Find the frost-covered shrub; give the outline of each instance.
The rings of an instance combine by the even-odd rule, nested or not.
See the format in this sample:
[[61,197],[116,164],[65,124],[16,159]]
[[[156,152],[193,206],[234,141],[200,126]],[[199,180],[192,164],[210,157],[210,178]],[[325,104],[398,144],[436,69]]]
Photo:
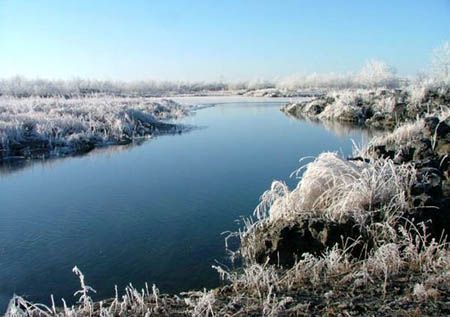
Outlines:
[[348,91],[344,91],[337,94],[336,92],[330,96],[336,101],[329,104],[318,116],[319,119],[336,119],[342,121],[358,121],[364,118],[363,100],[362,95],[354,92]]
[[[364,149],[369,151],[373,146],[384,145],[390,145],[395,144],[399,146],[418,139],[422,136],[423,131],[424,127],[424,120],[420,119],[413,122],[408,122],[403,124],[397,128],[393,131],[389,133],[377,136],[371,139],[369,146]],[[359,153],[359,155],[365,156],[369,153],[363,152],[365,153]]]
[[292,75],[282,78],[276,83],[276,87],[282,89],[294,90],[299,89],[312,89],[317,88],[338,89],[342,89],[362,86],[357,82],[355,75],[351,73],[342,74],[334,73],[321,74],[317,73],[312,73],[310,74],[296,74]]
[[392,214],[407,208],[408,193],[415,171],[411,166],[397,166],[390,160],[380,160],[372,162],[354,161],[345,160],[334,153],[322,153],[317,159],[305,166],[306,169],[297,186],[293,191],[289,190],[285,184],[275,181],[270,189],[262,195],[261,202],[255,211],[259,219],[267,217],[272,221],[282,218],[291,219],[306,214],[314,214],[335,221],[340,221],[351,216],[363,226],[366,222],[367,218],[380,209],[387,211]]
[[359,72],[355,73],[350,73],[352,72],[342,74],[336,73],[331,73],[321,74],[317,73],[305,74],[295,74],[282,78],[276,83],[276,87],[282,89],[296,90],[297,89],[312,89],[316,88],[329,89],[347,89],[370,88],[396,88],[400,86],[401,80],[397,77],[394,69],[382,61],[372,60],[367,62]]
[[384,62],[377,60],[371,60],[366,63],[363,68],[357,76],[361,83],[367,87],[371,88],[378,87],[394,88],[399,86],[399,81],[395,74],[395,70]]

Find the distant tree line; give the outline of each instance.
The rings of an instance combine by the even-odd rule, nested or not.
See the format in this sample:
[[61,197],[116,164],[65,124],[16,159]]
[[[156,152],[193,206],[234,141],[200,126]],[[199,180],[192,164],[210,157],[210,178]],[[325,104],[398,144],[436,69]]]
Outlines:
[[[56,96],[61,96],[69,98],[75,96],[85,96],[97,94],[102,94],[116,96],[137,96],[154,97],[180,95],[199,95],[224,91],[245,91],[265,89],[295,90],[310,89],[329,89],[374,88],[381,87],[396,88],[408,83],[408,79],[398,77],[394,68],[382,61],[372,60],[367,62],[359,72],[355,73],[339,74],[335,73],[321,74],[315,73],[304,75],[294,75],[275,80],[255,80],[236,82],[190,82],[150,81],[135,81],[131,82],[109,81],[82,79],[64,80],[28,79],[18,76],[7,79],[0,79],[0,95],[6,95],[18,97],[37,96],[45,97]],[[432,60],[429,74],[421,74],[416,79],[447,85],[450,83],[450,44],[446,42],[433,51]]]

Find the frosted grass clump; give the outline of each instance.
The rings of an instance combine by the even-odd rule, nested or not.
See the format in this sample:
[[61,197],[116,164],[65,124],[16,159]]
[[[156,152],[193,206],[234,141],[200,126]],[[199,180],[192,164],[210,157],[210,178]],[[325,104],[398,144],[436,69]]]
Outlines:
[[408,92],[410,97],[411,104],[416,106],[416,107],[421,103],[423,102],[428,91],[435,88],[434,81],[427,79],[429,80],[424,80],[417,84],[408,86],[407,89]]
[[115,297],[110,299],[98,302],[94,302],[90,295],[95,290],[86,284],[84,274],[75,266],[72,271],[79,277],[80,285],[80,290],[74,293],[74,296],[79,296],[77,303],[71,306],[67,305],[66,301],[62,299],[62,307],[57,308],[53,297],[51,294],[51,307],[43,304],[36,304],[28,301],[21,296],[15,295],[10,301],[5,314],[6,317],[47,317],[51,316],[56,317],[97,316],[107,317],[120,316],[165,316],[171,313],[177,313],[181,315],[190,315],[198,310],[198,306],[191,308],[185,304],[185,301],[190,303],[194,302],[197,297],[196,293],[187,293],[184,300],[177,297],[170,297],[166,295],[161,295],[157,287],[154,284],[150,289],[146,282],[145,287],[140,290],[134,287],[131,283],[126,287],[123,295],[120,297],[116,285],[115,290]]
[[344,91],[333,97],[337,100],[330,104],[319,114],[318,119],[336,119],[341,120],[352,121],[363,116],[361,106],[360,108],[359,101],[363,100],[360,92]]
[[270,222],[282,218],[291,219],[303,214],[315,214],[334,221],[341,221],[349,217],[356,219],[363,225],[371,214],[380,210],[388,210],[392,213],[406,209],[409,192],[409,187],[414,178],[415,172],[414,167],[407,165],[396,165],[390,160],[379,160],[371,162],[355,161],[349,161],[340,157],[335,153],[328,152],[320,155],[317,159],[298,170],[297,175],[306,169],[297,186],[294,190],[290,191],[285,184],[278,182],[273,183],[271,189],[264,193],[261,198],[261,202],[255,210],[256,216],[260,219],[269,218]]
[[[417,112],[423,110],[427,113],[434,111],[436,106],[440,107],[444,105],[445,101],[439,100],[439,96],[444,98],[450,94],[450,83],[444,83],[435,79],[431,77],[427,77],[405,88],[409,96],[409,109],[413,112]],[[434,105],[433,104],[433,98],[438,100],[434,102],[438,104]]]
[[208,291],[204,288],[203,292],[194,292],[184,293],[190,297],[185,298],[185,302],[188,306],[192,308],[192,317],[213,317],[215,316],[213,307],[216,301],[214,293],[212,290]]
[[367,149],[370,149],[371,146],[383,145],[387,145],[394,144],[401,145],[414,140],[418,140],[422,136],[424,127],[424,122],[421,118],[413,122],[406,123],[400,126],[390,133],[374,137],[369,143]]
[[370,89],[352,89],[334,90],[330,91],[323,97],[304,102],[290,104],[283,107],[282,110],[295,116],[304,116],[319,119],[324,122],[329,121],[337,121],[353,123],[364,123],[376,114],[391,117],[397,119],[404,115],[404,108],[407,101],[407,93],[391,89],[381,88],[374,88]]
[[76,152],[83,145],[98,146],[128,142],[132,139],[158,133],[160,131],[174,126],[165,124],[160,121],[179,118],[188,114],[188,109],[170,100],[158,100],[146,98],[132,98],[98,97],[65,99],[57,97],[49,98],[41,98],[37,97],[23,98],[0,97],[0,159],[18,155],[27,155],[27,151],[39,149],[42,153],[56,151],[56,154]]

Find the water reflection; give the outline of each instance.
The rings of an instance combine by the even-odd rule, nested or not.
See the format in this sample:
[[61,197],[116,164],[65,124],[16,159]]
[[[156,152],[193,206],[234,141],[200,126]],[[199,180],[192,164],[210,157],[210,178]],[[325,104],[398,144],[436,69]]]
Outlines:
[[[69,154],[62,156],[54,156],[29,159],[18,159],[16,158],[0,162],[0,177],[8,175],[28,168],[40,166],[44,168],[51,168],[68,159],[73,159],[98,156],[111,156],[117,153],[128,151],[134,147],[140,146],[147,142],[160,137],[165,137],[175,135],[182,133],[187,133],[195,129],[200,129],[205,128],[200,126],[180,125],[181,132],[179,131],[173,134],[171,133],[164,133],[143,138],[135,139],[132,143],[117,145],[109,145],[95,148],[89,152]],[[170,121],[173,123],[177,121]]]
[[376,129],[371,128],[364,125],[355,123],[338,121],[336,120],[321,120],[315,117],[300,114],[296,115],[291,114],[287,112],[283,112],[286,116],[292,119],[306,122],[313,125],[322,127],[338,136],[343,137],[353,134],[360,134],[364,136],[364,142],[368,142],[373,136],[379,135],[383,133],[383,131]]
[[123,151],[128,151],[132,147],[141,145],[146,141],[142,139],[129,144],[123,145],[106,146],[94,149],[91,151],[86,153],[69,155],[60,157],[56,156],[48,158],[20,159],[7,160],[1,163],[0,164],[0,177],[4,176],[35,166],[40,166],[44,168],[52,168],[60,164],[65,160],[70,159],[74,159],[84,157],[90,157],[99,155],[103,155],[110,156]]

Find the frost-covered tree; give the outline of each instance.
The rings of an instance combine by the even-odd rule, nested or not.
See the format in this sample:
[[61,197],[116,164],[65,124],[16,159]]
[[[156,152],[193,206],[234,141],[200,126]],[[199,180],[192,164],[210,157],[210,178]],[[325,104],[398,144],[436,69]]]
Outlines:
[[265,79],[259,78],[255,78],[253,79],[248,81],[247,84],[247,89],[261,89],[274,88],[275,86],[273,83]]
[[433,50],[432,59],[432,65],[433,77],[438,81],[446,83],[450,83],[450,43],[447,41],[442,44],[442,45],[438,47]]
[[364,66],[360,72],[359,77],[362,84],[368,87],[385,87],[392,88],[398,86],[398,80],[395,69],[384,62],[379,60],[369,60]]

